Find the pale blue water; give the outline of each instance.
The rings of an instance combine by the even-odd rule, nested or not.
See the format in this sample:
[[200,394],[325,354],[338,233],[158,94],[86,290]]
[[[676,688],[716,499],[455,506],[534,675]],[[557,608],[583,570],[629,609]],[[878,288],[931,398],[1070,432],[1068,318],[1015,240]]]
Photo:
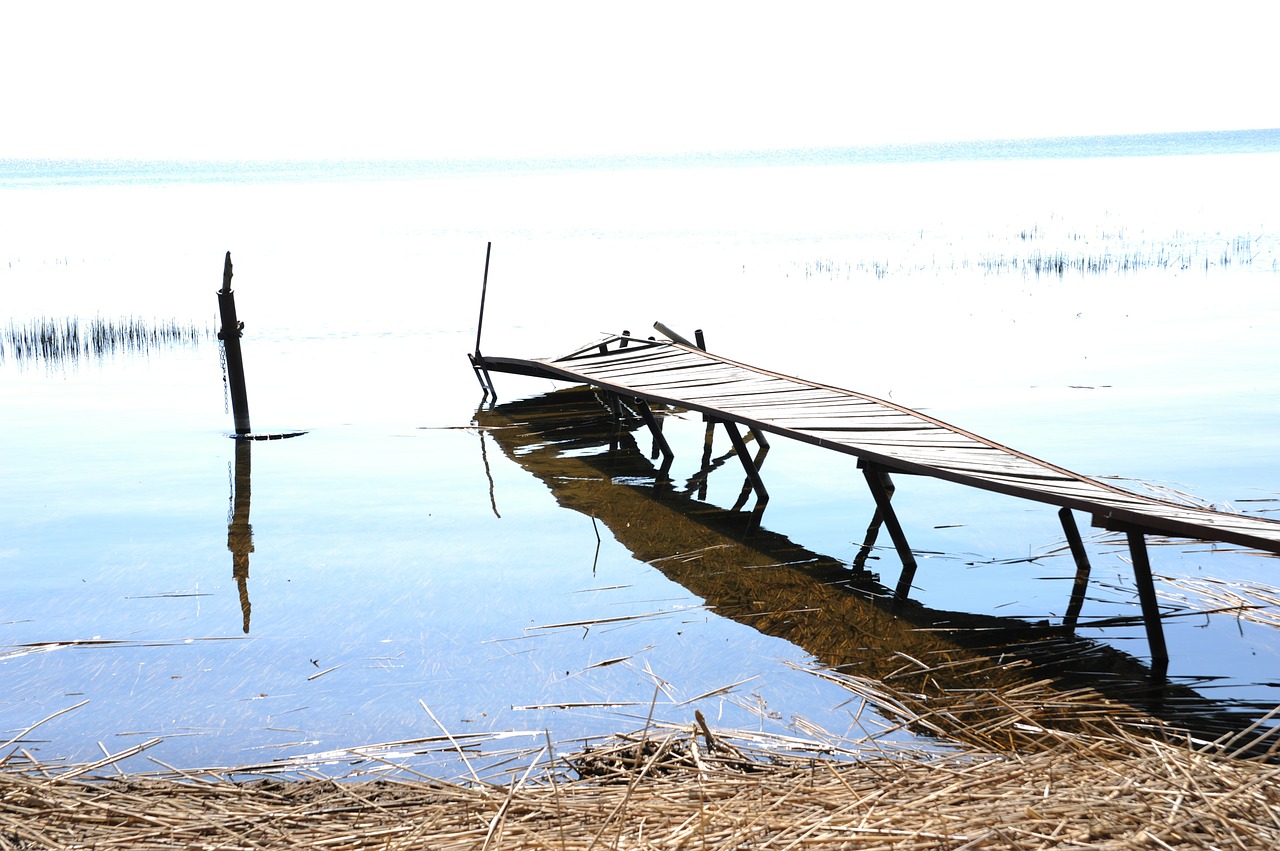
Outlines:
[[[759,365],[888,397],[1083,473],[1153,480],[1249,511],[1279,508],[1280,328],[1280,132],[919,150],[518,164],[0,164],[0,328],[46,315],[172,318],[214,326],[223,252],[232,251],[254,430],[309,429],[300,439],[253,445],[249,634],[227,546],[234,451],[216,344],[56,366],[0,361],[0,475],[0,742],[55,711],[89,700],[24,739],[38,759],[87,761],[158,736],[163,740],[126,767],[241,765],[441,734],[422,703],[454,734],[529,733],[485,745],[491,751],[640,728],[661,680],[654,716],[685,724],[696,707],[721,726],[788,732],[797,716],[841,735],[853,724],[848,694],[791,666],[810,663],[806,651],[706,610],[699,598],[633,557],[603,528],[599,554],[591,518],[559,507],[546,487],[469,430],[480,392],[463,355],[473,347],[485,242],[494,241],[483,347],[491,355],[555,355],[622,328],[705,328],[711,348]],[[1068,559],[1002,564],[1054,546],[1062,536],[1051,510],[914,478],[900,484],[896,503],[923,560],[916,597],[930,606],[1035,619],[1061,614],[1070,586]],[[872,504],[854,464],[776,442],[765,472],[772,497],[764,524],[815,552],[852,560]],[[1169,621],[1170,675],[1231,706],[1279,704],[1276,630],[1217,614]],[[1276,583],[1276,560],[1191,544],[1153,548],[1155,572]],[[1096,580],[1086,619],[1137,612],[1123,548],[1093,540]],[[701,425],[674,423],[678,478],[697,470]],[[1141,629],[1112,627],[1088,634],[1142,660],[1147,652]],[[556,623],[662,611],[609,629],[530,629]],[[497,376],[505,400],[544,391],[546,382]],[[711,501],[730,506],[742,482],[735,474],[712,479]],[[627,705],[533,710],[565,701]],[[727,693],[682,706],[681,701],[742,681]],[[888,555],[877,568],[891,585],[897,574]]]

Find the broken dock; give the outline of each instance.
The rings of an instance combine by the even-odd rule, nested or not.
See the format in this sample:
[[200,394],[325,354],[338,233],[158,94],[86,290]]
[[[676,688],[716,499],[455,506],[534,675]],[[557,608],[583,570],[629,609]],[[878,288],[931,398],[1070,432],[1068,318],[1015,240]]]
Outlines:
[[915,574],[916,561],[891,502],[894,487],[890,474],[923,475],[1056,506],[1078,570],[1066,621],[1069,627],[1078,615],[1088,581],[1089,562],[1072,512],[1087,513],[1094,526],[1126,534],[1154,670],[1164,673],[1168,660],[1146,544],[1148,534],[1227,543],[1280,554],[1280,521],[1190,506],[1135,493],[1059,467],[909,408],[862,393],[776,373],[707,352],[699,332],[694,343],[657,324],[670,340],[640,339],[625,332],[555,359],[519,359],[471,354],[471,363],[487,395],[494,392],[491,371],[582,383],[606,392],[618,412],[625,405],[648,425],[665,460],[664,473],[674,456],[651,405],[671,406],[699,412],[726,430],[762,507],[769,497],[757,465],[749,452],[739,427],[747,429],[767,449],[766,432],[856,457],[875,502],[878,520],[887,529],[904,567],[898,590],[904,597]]

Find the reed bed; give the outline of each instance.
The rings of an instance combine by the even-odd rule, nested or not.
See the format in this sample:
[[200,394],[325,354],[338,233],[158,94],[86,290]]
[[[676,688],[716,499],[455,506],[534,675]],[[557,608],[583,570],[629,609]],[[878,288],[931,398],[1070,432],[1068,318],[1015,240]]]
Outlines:
[[147,321],[136,317],[109,319],[99,316],[83,321],[76,317],[58,319],[40,318],[21,323],[11,321],[0,336],[0,362],[11,359],[20,365],[28,363],[44,363],[51,366],[77,362],[82,359],[100,359],[120,353],[143,354],[166,347],[195,345],[209,337],[210,331],[193,323],[182,323],[175,319]]
[[[1272,753],[1241,759],[1248,734],[1209,744],[1135,734],[1101,719],[1078,732],[1055,735],[1052,746],[1025,751],[1000,751],[959,743],[952,748],[893,750],[869,741],[813,743],[810,753],[797,753],[796,742],[743,733],[714,732],[697,716],[685,726],[648,724],[642,732],[559,755],[550,744],[502,782],[446,781],[423,777],[348,781],[312,778],[236,780],[199,771],[167,777],[92,778],[80,769],[50,770],[9,758],[0,774],[0,849],[129,848],[483,849],[706,848],[858,848],[863,849],[1269,847],[1280,845],[1280,769]],[[895,712],[911,704],[910,694],[881,685],[861,690]],[[1035,700],[1009,694],[1009,717],[1017,719]],[[926,725],[933,723],[923,715],[903,720]]]

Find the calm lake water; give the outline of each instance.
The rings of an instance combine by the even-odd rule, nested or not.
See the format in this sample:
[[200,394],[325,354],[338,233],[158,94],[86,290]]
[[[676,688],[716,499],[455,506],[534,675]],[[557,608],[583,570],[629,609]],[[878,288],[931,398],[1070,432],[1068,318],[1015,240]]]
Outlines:
[[[45,763],[87,762],[146,742],[127,770],[282,764],[339,774],[397,763],[452,773],[450,734],[496,765],[506,752],[642,728],[647,718],[688,725],[696,708],[715,726],[817,739],[871,734],[885,726],[849,693],[809,672],[818,664],[866,665],[896,652],[894,641],[810,635],[803,606],[776,585],[750,585],[761,612],[734,597],[784,551],[848,568],[857,555],[873,506],[853,460],[776,440],[765,465],[767,542],[734,539],[741,471],[732,460],[709,476],[689,518],[647,498],[647,437],[628,456],[609,455],[607,437],[523,428],[551,383],[495,375],[503,407],[488,409],[464,355],[474,347],[486,242],[493,241],[482,349],[491,355],[554,356],[625,328],[640,333],[659,320],[736,359],[893,399],[1087,475],[1120,476],[1250,512],[1280,512],[1280,132],[1066,143],[561,163],[280,165],[2,163],[0,167],[0,330],[44,317],[175,319],[214,331],[224,251],[232,252],[254,431],[307,430],[297,439],[253,443],[237,458],[216,341],[51,363],[19,359],[9,346],[0,362],[0,583],[0,741],[78,704],[20,739],[22,748]],[[1054,510],[929,480],[899,480],[895,504],[922,559],[913,594],[930,624],[943,612],[1056,623],[1067,606],[1073,569]],[[1209,604],[1162,578],[1171,679],[1191,712],[1241,726],[1280,703],[1280,632]],[[1126,550],[1084,518],[1095,578],[1072,653],[1141,676],[1149,654],[1137,614]],[[1279,585],[1276,559],[1180,540],[1151,550],[1156,575]],[[703,423],[687,415],[668,422],[680,487],[701,469]],[[890,549],[867,564],[892,589],[899,567]],[[702,574],[688,566],[694,544],[721,560]],[[762,610],[793,612],[761,626]]]

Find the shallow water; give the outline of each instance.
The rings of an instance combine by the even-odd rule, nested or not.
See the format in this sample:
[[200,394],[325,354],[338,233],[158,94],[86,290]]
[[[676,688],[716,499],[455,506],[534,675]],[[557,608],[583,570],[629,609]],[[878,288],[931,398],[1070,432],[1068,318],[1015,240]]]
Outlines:
[[[1278,295],[1275,151],[1233,155],[620,168],[410,174],[398,179],[263,180],[5,184],[0,212],[0,327],[42,316],[135,316],[215,325],[223,252],[231,249],[255,431],[308,430],[302,438],[251,444],[248,574],[236,570],[227,535],[237,507],[236,455],[216,343],[53,365],[0,361],[5,494],[1,496],[0,741],[58,710],[89,700],[23,738],[23,747],[44,761],[84,761],[158,737],[160,741],[125,767],[332,763],[322,769],[344,774],[355,757],[306,760],[306,755],[425,737],[386,752],[419,767],[448,757],[441,735],[529,734],[483,744],[489,752],[639,728],[648,716],[688,723],[695,708],[721,726],[794,732],[797,717],[842,736],[878,727],[846,692],[802,670],[828,652],[734,618],[695,581],[670,578],[622,527],[559,503],[560,495],[475,423],[481,393],[463,355],[473,348],[485,242],[494,242],[482,347],[489,354],[551,356],[624,328],[639,332],[659,319],[687,334],[704,327],[711,348],[741,360],[890,398],[1085,474],[1132,476],[1253,512],[1280,509]],[[912,597],[926,608],[1037,621],[1062,616],[1073,574],[1053,510],[926,480],[900,481],[895,503],[922,558]],[[813,554],[852,563],[872,509],[852,460],[775,440],[764,471],[771,497],[762,525]],[[1169,618],[1170,679],[1208,701],[1204,715],[1250,718],[1279,703],[1276,630],[1222,613]],[[1179,541],[1152,549],[1155,573],[1275,583],[1275,559]],[[1138,612],[1123,546],[1093,534],[1094,581],[1084,622]],[[689,416],[668,422],[678,483],[699,471],[703,424]],[[1141,626],[1082,627],[1080,636],[1139,665],[1148,657]],[[732,462],[709,476],[705,503],[732,507],[743,483]],[[502,402],[547,392],[550,383],[496,375]],[[1038,275],[1034,265],[1064,255],[1085,267]],[[898,573],[890,551],[870,564],[890,588]]]

